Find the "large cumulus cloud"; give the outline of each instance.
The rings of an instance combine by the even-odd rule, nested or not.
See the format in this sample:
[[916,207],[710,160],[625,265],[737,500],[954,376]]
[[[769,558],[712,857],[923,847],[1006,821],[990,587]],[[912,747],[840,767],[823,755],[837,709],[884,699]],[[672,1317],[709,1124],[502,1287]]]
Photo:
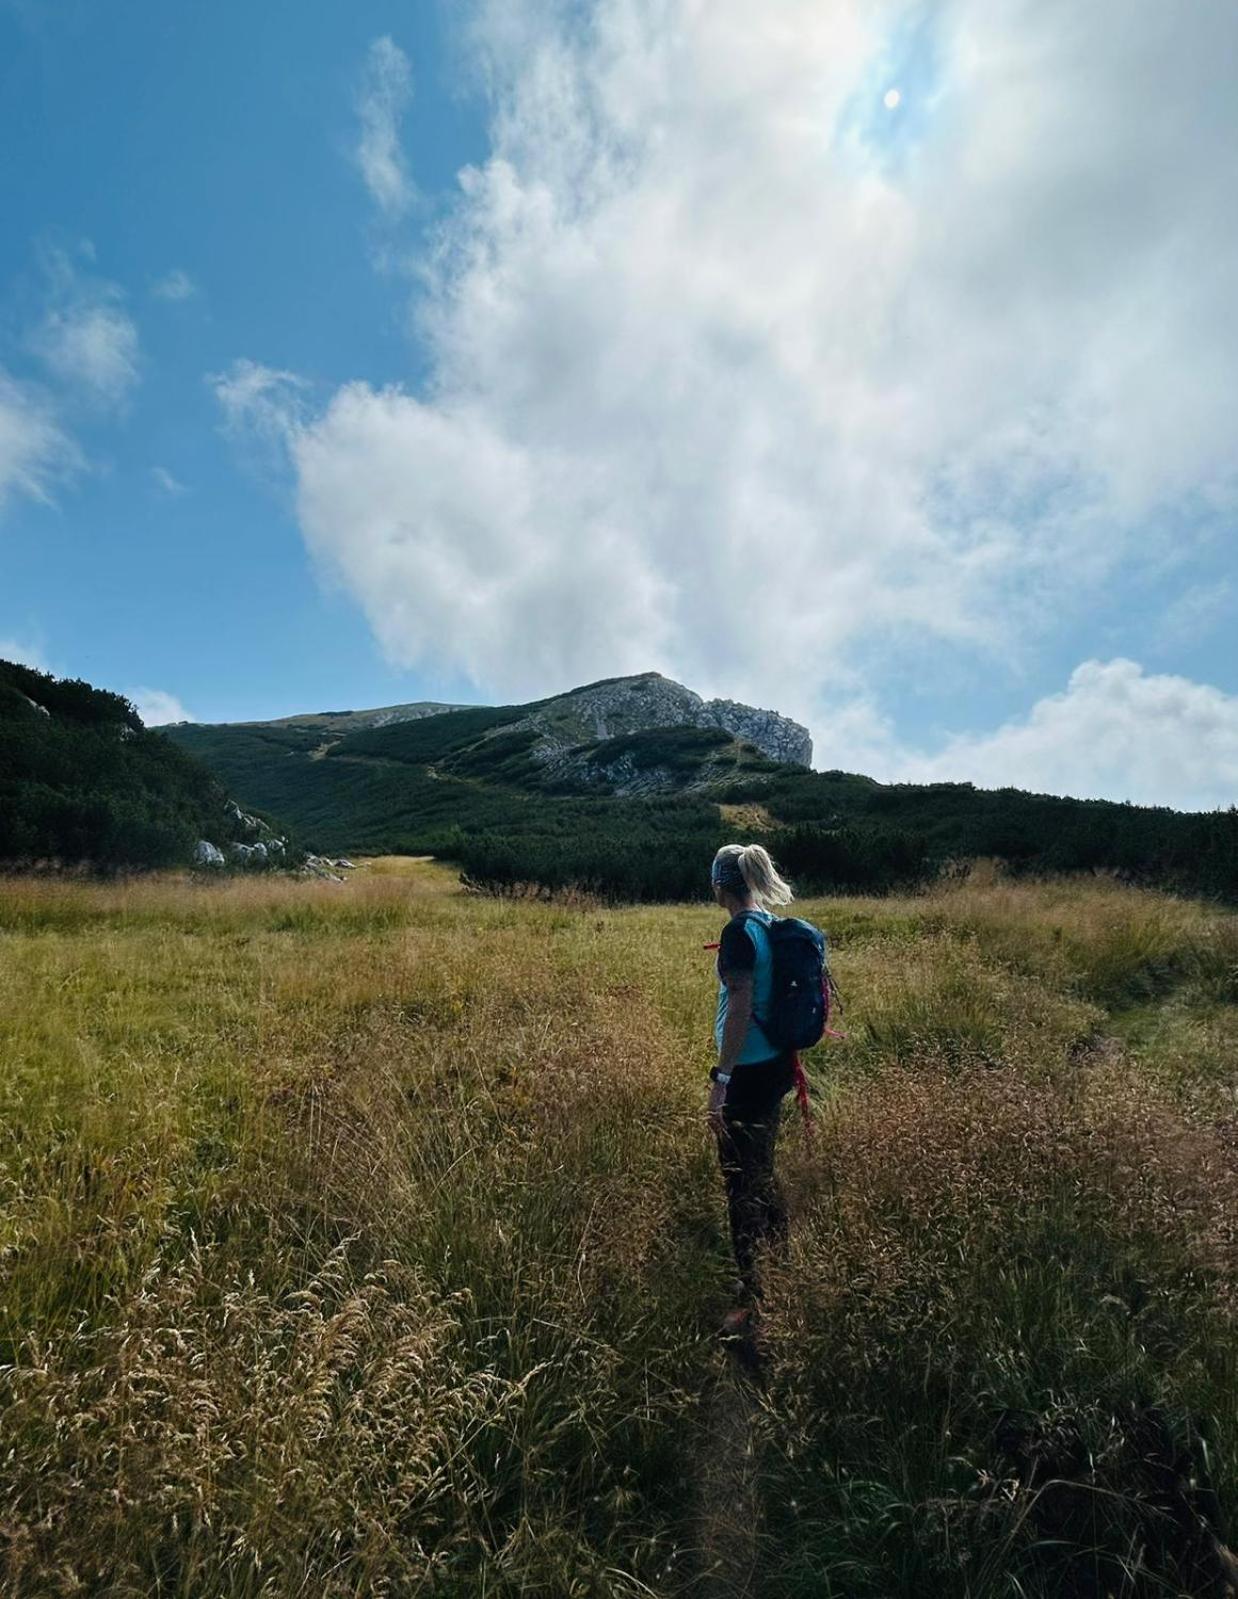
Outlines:
[[[1238,12],[1227,0],[1200,0],[1185,11],[1142,0],[945,0],[931,12],[865,0],[787,0],[772,9],[736,0],[598,0],[588,8],[499,0],[477,9],[471,35],[492,105],[490,159],[464,174],[417,301],[416,334],[430,354],[430,380],[416,392],[352,384],[287,426],[301,526],[316,557],[359,601],[393,662],[463,673],[487,693],[540,692],[600,674],[657,665],[704,689],[777,704],[816,723],[825,684],[833,706],[863,688],[875,645],[949,641],[1000,654],[1031,644],[1126,566],[1162,555],[1161,513],[1188,504],[1202,527],[1234,506],[1238,328],[1228,300],[1238,267],[1232,83]],[[904,86],[895,114],[881,100],[892,81]]]

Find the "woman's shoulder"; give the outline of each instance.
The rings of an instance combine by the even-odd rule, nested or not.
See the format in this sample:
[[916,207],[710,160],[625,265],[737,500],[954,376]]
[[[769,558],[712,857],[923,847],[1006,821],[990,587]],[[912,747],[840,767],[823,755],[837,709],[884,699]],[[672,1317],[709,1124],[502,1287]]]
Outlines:
[[748,967],[754,963],[754,947],[742,913],[733,917],[722,929],[719,946],[719,960],[722,967]]

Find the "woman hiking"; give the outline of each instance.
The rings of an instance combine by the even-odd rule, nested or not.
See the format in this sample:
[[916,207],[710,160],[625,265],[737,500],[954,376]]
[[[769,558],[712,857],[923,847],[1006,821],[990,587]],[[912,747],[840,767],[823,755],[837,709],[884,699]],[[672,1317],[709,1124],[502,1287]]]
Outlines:
[[724,1320],[723,1333],[739,1335],[751,1328],[762,1297],[757,1258],[762,1248],[782,1249],[787,1239],[787,1213],[774,1171],[774,1150],[783,1099],[794,1083],[795,1055],[769,1042],[758,1019],[770,1000],[772,959],[766,928],[771,920],[769,907],[788,905],[794,896],[763,846],[729,844],[717,851],[711,870],[713,897],[731,916],[721,934],[717,963],[719,985],[715,1029],[719,1063],[712,1070],[707,1120],[717,1139],[726,1192],[730,1227],[738,1272],[737,1305]]

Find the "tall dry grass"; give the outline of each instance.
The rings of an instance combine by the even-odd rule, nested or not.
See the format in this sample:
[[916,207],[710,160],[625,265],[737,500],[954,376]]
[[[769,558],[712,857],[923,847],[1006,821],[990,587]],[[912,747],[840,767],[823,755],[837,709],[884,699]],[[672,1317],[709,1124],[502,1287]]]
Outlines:
[[960,884],[923,897],[806,906],[833,935],[849,1036],[820,1058],[814,1145],[788,1120],[781,1157],[796,1219],[792,1252],[771,1274],[764,1387],[745,1380],[712,1335],[730,1275],[717,1172],[701,1118],[711,1004],[712,908],[632,909],[476,899],[430,863],[383,862],[341,886],[273,881],[0,884],[0,1334],[5,1362],[0,1527],[4,1592],[202,1595],[1222,1594],[1238,1481],[1234,1348],[1238,1137],[1233,1100],[1235,921],[1186,902],[1101,884]]

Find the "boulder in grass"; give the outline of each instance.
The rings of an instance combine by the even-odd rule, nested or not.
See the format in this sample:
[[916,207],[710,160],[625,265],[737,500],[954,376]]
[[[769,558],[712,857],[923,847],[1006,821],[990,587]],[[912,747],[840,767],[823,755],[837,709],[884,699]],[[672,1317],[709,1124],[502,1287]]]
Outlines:
[[210,868],[222,868],[225,864],[225,858],[221,850],[208,840],[202,839],[196,842],[193,854],[193,862],[195,866]]
[[317,878],[323,880],[340,883],[345,880],[333,869],[336,863],[331,859],[307,853],[301,865],[299,875]]
[[229,854],[236,863],[245,866],[259,866],[268,864],[269,856],[266,844],[260,841],[252,844],[236,842],[229,845]]

